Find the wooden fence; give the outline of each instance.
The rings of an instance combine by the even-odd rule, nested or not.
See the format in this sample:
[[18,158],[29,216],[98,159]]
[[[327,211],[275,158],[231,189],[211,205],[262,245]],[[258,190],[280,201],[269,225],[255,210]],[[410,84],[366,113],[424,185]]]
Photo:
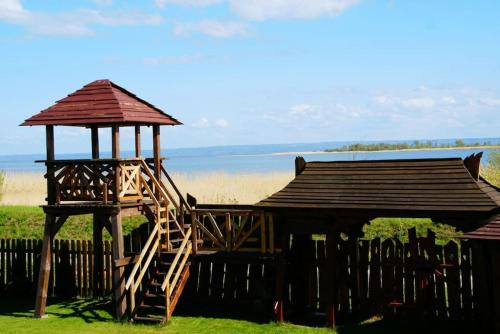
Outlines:
[[[335,290],[337,316],[340,321],[364,318],[374,315],[416,314],[438,319],[473,320],[477,318],[478,306],[475,291],[479,291],[479,284],[473,264],[478,260],[470,241],[452,242],[444,245],[437,245],[432,234],[427,237],[417,238],[413,229],[407,243],[392,239],[381,241],[377,239],[372,240],[340,239],[337,245],[338,257],[335,263],[335,276],[338,284]],[[208,301],[222,305],[246,305],[253,309],[270,310],[274,296],[275,265],[272,256],[266,260],[241,255],[230,258],[218,257],[197,258],[191,265],[191,276],[182,299],[187,304]],[[49,295],[90,297],[96,295],[98,286],[102,287],[102,293],[110,293],[112,288],[111,242],[104,241],[104,271],[100,282],[94,282],[92,245],[90,241],[70,240],[55,240],[51,276],[49,284]],[[332,282],[326,281],[326,267],[330,260],[326,256],[325,240],[309,240],[305,245],[292,238],[291,249],[287,256],[288,268],[286,277],[288,290],[284,308],[291,313],[306,310],[322,312],[326,309],[326,292]],[[34,295],[37,279],[41,244],[41,240],[22,240],[0,239],[0,294]],[[143,226],[125,237],[126,253],[137,252],[143,243],[149,227]]]

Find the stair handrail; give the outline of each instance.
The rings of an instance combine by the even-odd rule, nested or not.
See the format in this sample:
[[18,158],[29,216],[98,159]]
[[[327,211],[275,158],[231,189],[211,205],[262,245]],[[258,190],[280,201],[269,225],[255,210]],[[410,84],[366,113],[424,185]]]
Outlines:
[[[176,254],[161,286],[162,292],[168,287],[175,286],[179,277],[185,266],[188,258],[191,253],[192,249],[192,244],[190,241],[191,234],[192,232],[192,228],[189,228],[180,246],[177,250]],[[171,292],[170,289],[167,289],[167,297],[170,297]],[[180,263],[179,262],[180,256],[185,253]],[[173,278],[172,277],[176,268],[178,267]]]
[[[126,283],[125,288],[128,290],[132,284],[135,276],[142,264],[142,261],[146,255],[147,252],[150,246],[153,242],[158,236],[158,234],[159,224],[155,224],[155,225],[152,231],[141,252],[138,259],[130,273],[129,277]],[[146,269],[148,268],[142,268],[144,269],[142,270]],[[150,253],[154,253],[154,251]],[[150,254],[148,257],[151,256]]]

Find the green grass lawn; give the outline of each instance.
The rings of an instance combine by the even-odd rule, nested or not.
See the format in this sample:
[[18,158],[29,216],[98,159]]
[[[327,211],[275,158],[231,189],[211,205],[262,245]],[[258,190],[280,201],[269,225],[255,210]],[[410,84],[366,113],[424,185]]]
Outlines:
[[[0,238],[9,238],[16,239],[29,238],[42,239],[45,216],[42,209],[36,206],[8,206],[2,205],[0,208]],[[58,233],[56,237],[59,239],[92,240],[92,215],[80,215],[70,217]],[[125,217],[123,221],[124,235],[148,220],[144,216],[139,215],[134,217]],[[104,230],[104,239],[112,240],[108,233]]]
[[[429,219],[387,218],[379,218],[364,227],[365,239],[372,239],[378,237],[383,240],[393,237],[398,238],[403,241],[407,241],[407,230],[412,227],[417,227],[417,233],[420,237],[426,235],[428,227],[434,231],[439,243],[444,244],[450,240],[457,236],[457,231],[452,227],[448,225],[434,223]],[[9,238],[16,239],[29,238],[42,239],[44,222],[45,217],[43,211],[40,207],[26,206],[0,206],[0,238]],[[56,238],[61,239],[67,239],[92,240],[92,215],[71,216],[58,233]],[[132,230],[148,220],[143,216],[136,216],[134,217],[125,217],[123,222],[124,230],[124,234],[128,234]],[[110,240],[111,238],[105,230],[104,238]]]
[[107,300],[90,300],[76,299],[64,302],[50,303],[47,309],[48,318],[38,319],[33,318],[33,300],[6,299],[2,298],[0,302],[0,333],[7,334],[41,333],[60,334],[82,333],[103,334],[121,333],[134,334],[158,333],[179,334],[183,333],[212,334],[219,334],[234,333],[238,334],[257,333],[279,333],[352,334],[372,334],[421,333],[425,334],[440,333],[474,333],[479,331],[470,324],[464,324],[459,322],[431,323],[424,321],[407,322],[407,321],[392,322],[376,319],[362,324],[340,327],[336,331],[325,328],[310,327],[291,324],[287,323],[279,324],[273,322],[263,323],[257,323],[250,321],[208,317],[174,316],[168,324],[161,326],[114,322],[110,313],[111,305]]
[[0,332],[5,334],[12,333],[18,334],[25,333],[48,333],[55,334],[62,333],[66,334],[73,333],[90,333],[97,334],[104,333],[108,334],[115,333],[166,333],[170,334],[191,333],[211,333],[215,334],[232,333],[244,334],[251,333],[334,333],[333,331],[325,328],[316,328],[287,324],[280,325],[273,322],[262,324],[241,320],[195,317],[175,317],[167,324],[163,326],[155,325],[146,325],[115,322],[109,312],[110,303],[106,301],[96,301],[78,299],[66,302],[49,305],[47,311],[48,317],[44,319],[32,319],[33,309],[33,301],[27,300],[17,301],[11,300],[7,303],[1,299],[0,308]]

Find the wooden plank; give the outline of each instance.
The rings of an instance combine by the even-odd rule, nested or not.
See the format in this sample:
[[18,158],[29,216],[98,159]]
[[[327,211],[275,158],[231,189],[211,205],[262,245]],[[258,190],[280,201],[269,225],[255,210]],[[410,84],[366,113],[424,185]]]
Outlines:
[[216,301],[221,303],[223,295],[224,273],[224,263],[218,262],[214,262],[212,265],[212,272],[210,288],[210,296],[211,300]]
[[395,286],[394,269],[395,263],[394,244],[392,239],[387,239],[382,242],[381,249],[382,285],[383,299],[384,307],[384,311],[389,311],[392,316],[393,310],[391,309],[386,308],[391,302],[395,301],[394,292]]
[[42,317],[45,315],[45,311],[48,287],[51,264],[52,252],[52,234],[51,227],[54,221],[55,221],[55,217],[51,215],[46,215],[45,225],[44,232],[44,237],[41,261],[39,277],[37,289],[37,293],[35,309],[35,317]]
[[379,306],[381,299],[381,269],[380,265],[381,261],[381,247],[379,238],[376,238],[371,241],[370,248],[370,267],[369,290],[369,296],[371,303],[371,313],[374,315],[379,314],[381,310]]
[[455,242],[451,241],[445,245],[444,250],[445,255],[446,263],[450,267],[446,267],[446,278],[447,296],[450,318],[458,320],[461,314],[460,289],[459,257],[458,250],[458,246]]
[[105,292],[107,293],[112,292],[112,272],[111,274],[112,265],[111,242],[107,241],[104,242],[105,262]]
[[414,305],[416,301],[415,298],[415,275],[414,271],[415,265],[415,259],[411,250],[411,247],[409,243],[404,244],[404,280],[405,292],[404,290],[405,296],[405,303],[407,306]]
[[83,269],[82,276],[82,293],[83,297],[88,297],[88,292],[89,288],[88,281],[88,271],[89,273],[88,258],[87,243],[84,239],[84,241],[82,241],[82,271]]
[[[445,272],[442,265],[437,268],[436,267],[435,272],[436,302],[437,314],[439,319],[445,320],[449,317],[447,309],[446,292],[445,282],[446,280]],[[447,262],[445,260],[443,246],[439,245],[435,245],[436,261],[439,266]]]
[[[403,305],[404,301],[404,244],[398,239],[394,239],[395,244],[394,261],[394,289],[393,302]],[[395,311],[397,314],[399,310],[396,307]]]
[[[115,314],[116,319],[121,320],[125,316],[127,307],[126,301],[125,288],[125,275],[123,267],[113,267],[113,286],[114,292]],[[113,245],[112,243],[113,253],[113,261],[124,257],[123,235],[121,214],[119,212],[118,214],[111,216],[112,231]]]
[[360,313],[364,315],[368,312],[367,308],[369,285],[368,275],[369,269],[369,262],[370,240],[360,240],[358,244],[358,254],[359,258],[358,263],[358,292],[360,300]]
[[461,241],[460,246],[460,273],[461,281],[462,303],[462,313],[463,311],[462,319],[469,321],[474,319],[473,310],[472,283],[472,273],[471,250],[471,246],[469,241]]
[[83,267],[82,262],[83,264],[82,251],[82,241],[77,239],[76,244],[76,261],[77,259],[76,265],[77,271],[76,269],[77,274],[76,279],[77,277],[77,282],[78,296],[83,297],[83,280],[82,282],[83,274]]
[[318,306],[320,310],[325,310],[327,305],[327,296],[329,289],[328,285],[331,283],[327,279],[327,267],[325,241],[323,240],[316,240],[317,257],[318,279],[318,290],[319,304]]

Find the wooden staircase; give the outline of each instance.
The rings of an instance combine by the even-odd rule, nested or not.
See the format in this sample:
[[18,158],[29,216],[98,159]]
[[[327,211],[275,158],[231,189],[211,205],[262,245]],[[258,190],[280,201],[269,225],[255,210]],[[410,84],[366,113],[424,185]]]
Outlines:
[[125,287],[128,292],[128,302],[131,321],[147,323],[164,323],[170,319],[182,293],[189,276],[190,258],[193,250],[191,238],[192,234],[192,226],[184,223],[184,215],[191,210],[164,169],[161,170],[163,174],[179,196],[179,202],[174,201],[174,198],[160,178],[156,177],[146,163],[142,161],[142,171],[141,186],[144,192],[144,197],[152,200],[143,205],[143,214],[147,217],[153,228],[127,279]]

